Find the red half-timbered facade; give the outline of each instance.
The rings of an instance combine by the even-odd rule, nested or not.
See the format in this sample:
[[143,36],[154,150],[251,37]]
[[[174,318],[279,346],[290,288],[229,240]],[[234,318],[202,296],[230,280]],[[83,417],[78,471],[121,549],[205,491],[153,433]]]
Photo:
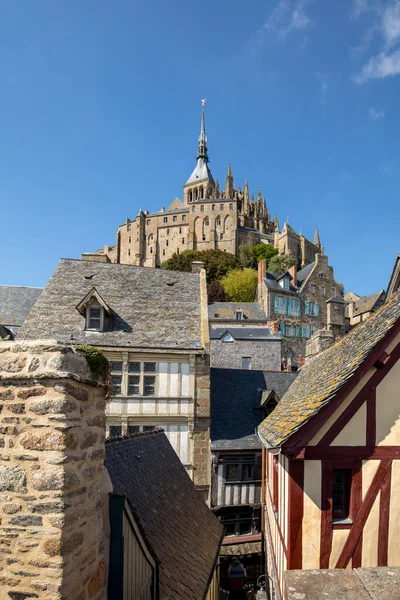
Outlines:
[[259,427],[259,436],[264,446],[265,483],[263,489],[266,547],[270,575],[273,579],[277,600],[283,597],[283,572],[288,569],[313,569],[391,566],[400,565],[400,373],[400,296],[398,292],[386,305],[333,346],[307,363],[276,409]]

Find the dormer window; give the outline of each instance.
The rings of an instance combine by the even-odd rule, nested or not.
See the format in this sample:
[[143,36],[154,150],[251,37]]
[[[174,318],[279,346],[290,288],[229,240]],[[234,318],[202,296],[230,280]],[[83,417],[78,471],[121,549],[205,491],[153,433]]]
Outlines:
[[106,314],[111,315],[111,310],[110,308],[95,288],[92,288],[88,294],[83,299],[76,308],[85,319],[85,329],[91,331],[98,331],[100,332],[104,330]]
[[237,310],[236,313],[236,320],[243,320],[244,314],[243,316],[243,311],[241,310]]
[[289,277],[284,277],[279,280],[279,282],[280,286],[284,289],[289,290],[290,288],[290,281]]

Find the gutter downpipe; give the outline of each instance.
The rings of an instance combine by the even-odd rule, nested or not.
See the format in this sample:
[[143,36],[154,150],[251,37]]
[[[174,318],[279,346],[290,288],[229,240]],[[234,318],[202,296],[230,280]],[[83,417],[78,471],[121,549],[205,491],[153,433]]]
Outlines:
[[262,550],[263,564],[266,580],[269,579],[270,583],[269,597],[273,600],[282,600],[279,589],[278,576],[276,569],[274,560],[268,561],[270,562],[272,574],[267,573],[268,569],[268,565],[266,559],[267,549],[270,556],[273,557],[273,548],[271,535],[269,525],[266,527],[266,476],[265,472],[266,456],[268,449],[272,455],[277,455],[281,453],[281,447],[271,447],[267,441],[262,435],[256,427],[255,432],[262,444],[262,504],[261,502],[262,522]]

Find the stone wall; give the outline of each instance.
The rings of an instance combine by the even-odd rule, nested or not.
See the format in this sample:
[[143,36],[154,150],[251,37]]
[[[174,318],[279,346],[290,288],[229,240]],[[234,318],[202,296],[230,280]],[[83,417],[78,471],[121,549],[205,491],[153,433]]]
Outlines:
[[251,370],[280,371],[281,367],[281,341],[280,340],[270,340],[260,341],[252,340],[248,341],[244,340],[235,340],[232,342],[224,342],[220,340],[211,340],[211,367],[215,368],[234,369],[242,369],[242,357],[251,357]]
[[195,370],[196,374],[195,385],[195,414],[193,434],[193,456],[194,472],[193,481],[196,486],[207,495],[210,482],[211,473],[210,436],[210,356],[207,354],[203,356],[196,356],[195,361]]
[[108,475],[103,465],[105,452],[105,388],[93,380],[85,358],[72,349],[53,342],[0,342],[0,597],[21,600],[36,598],[43,600],[105,600],[108,568],[108,494],[110,487]]

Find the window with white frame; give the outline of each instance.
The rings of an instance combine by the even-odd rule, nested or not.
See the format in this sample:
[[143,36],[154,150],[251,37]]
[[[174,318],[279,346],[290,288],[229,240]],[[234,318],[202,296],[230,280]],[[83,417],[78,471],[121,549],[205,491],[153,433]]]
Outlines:
[[122,361],[111,361],[110,364],[111,377],[111,381],[113,388],[113,395],[120,395],[122,392],[122,375],[123,365]]
[[103,309],[100,307],[89,307],[87,310],[87,329],[98,331],[102,331],[102,324],[104,316],[103,315]]
[[245,370],[251,370],[251,357],[242,357],[242,369]]

